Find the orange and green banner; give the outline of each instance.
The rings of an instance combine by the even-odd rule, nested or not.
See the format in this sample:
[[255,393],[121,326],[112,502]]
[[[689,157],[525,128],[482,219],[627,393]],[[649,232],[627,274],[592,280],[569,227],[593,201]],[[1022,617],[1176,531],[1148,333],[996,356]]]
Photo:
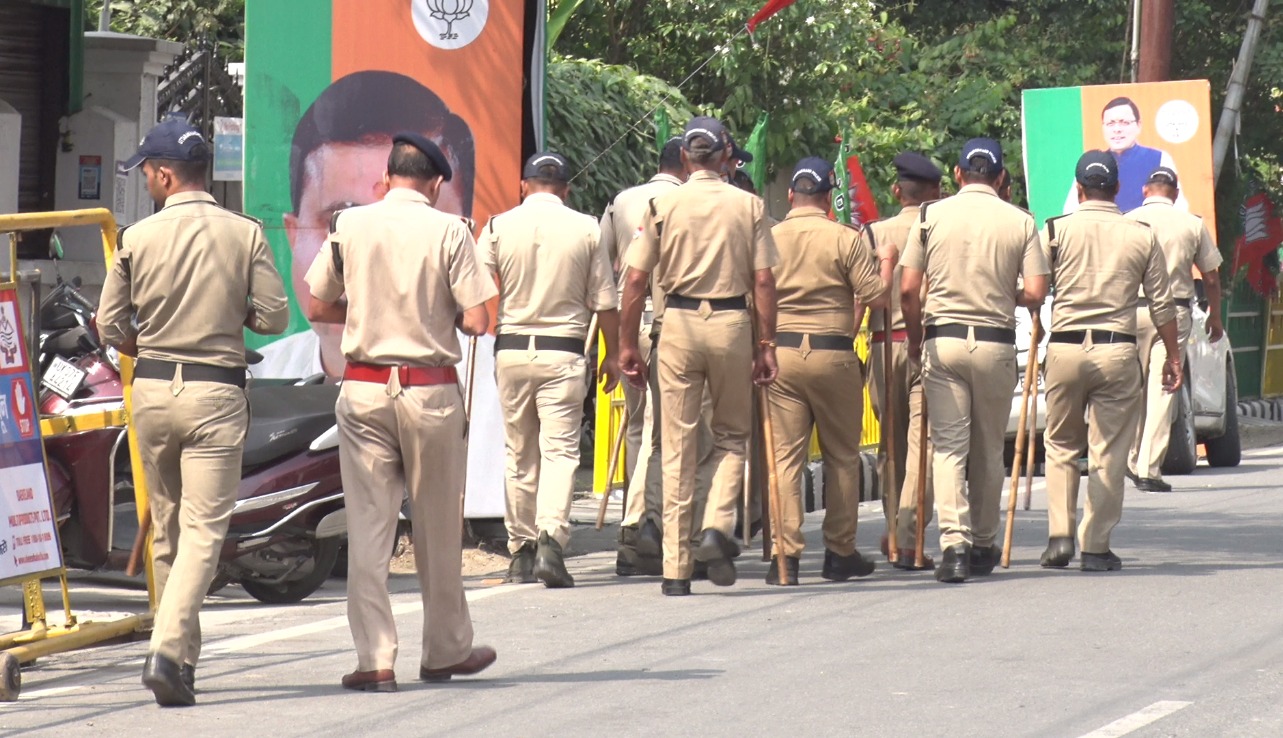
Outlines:
[[[250,369],[258,377],[341,376],[344,362],[340,347],[342,326],[308,324],[298,299],[307,293],[304,275],[325,241],[334,211],[379,200],[387,190],[382,180],[393,135],[410,130],[434,139],[451,162],[455,176],[444,185],[435,207],[483,223],[490,217],[518,204],[521,166],[541,138],[545,2],[532,0],[248,0],[246,10],[246,70],[244,199],[247,212],[263,221],[290,298],[291,319],[284,337],[250,337],[266,360]],[[502,429],[492,368],[493,336],[479,342],[466,508],[471,516],[502,515]],[[481,498],[473,492],[478,486],[488,490]]]
[[1212,233],[1216,233],[1211,147],[1213,121],[1210,114],[1210,86],[1206,80],[1182,81],[1027,90],[1022,93],[1026,174],[1030,207],[1039,223],[1077,208],[1074,174],[1077,160],[1085,150],[1111,150],[1120,165],[1120,190],[1117,202],[1124,212],[1142,204],[1141,186],[1158,166],[1169,166],[1178,173],[1181,193],[1177,205],[1203,217]]

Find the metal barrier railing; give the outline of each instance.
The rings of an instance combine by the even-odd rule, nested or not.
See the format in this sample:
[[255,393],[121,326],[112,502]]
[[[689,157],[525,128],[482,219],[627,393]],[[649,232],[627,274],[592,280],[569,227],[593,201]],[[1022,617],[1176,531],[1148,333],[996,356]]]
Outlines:
[[[60,584],[65,621],[62,625],[52,626],[47,623],[40,576],[22,581],[24,606],[31,629],[0,636],[0,702],[18,699],[21,688],[20,665],[51,654],[68,651],[150,629],[155,608],[156,598],[148,534],[145,568],[148,591],[148,611],[107,621],[79,621],[72,610],[65,566],[55,571]],[[124,398],[122,406],[74,414],[40,417],[41,438],[106,428],[126,428],[134,482],[134,491],[140,526],[148,503],[147,491],[135,430],[128,422],[132,405],[133,359],[122,355],[120,361]],[[7,289],[16,288],[18,274],[14,234],[22,231],[74,227],[96,227],[101,231],[104,259],[109,270],[116,249],[117,227],[110,210],[98,209],[0,215],[0,233],[9,233],[9,284],[0,286]],[[39,288],[33,290],[33,310],[39,310]],[[38,321],[34,321],[32,333],[38,332]],[[38,335],[32,335],[30,340],[38,342]],[[31,357],[38,357],[38,351],[31,351]]]

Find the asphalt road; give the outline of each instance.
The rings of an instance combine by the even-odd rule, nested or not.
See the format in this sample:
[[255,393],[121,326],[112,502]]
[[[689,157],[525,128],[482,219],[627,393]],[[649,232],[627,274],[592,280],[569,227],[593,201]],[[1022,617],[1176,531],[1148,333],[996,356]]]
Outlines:
[[[1125,570],[1108,574],[1041,570],[1036,564],[1046,533],[1041,481],[1035,486],[1034,510],[1019,515],[1012,568],[960,586],[939,585],[929,574],[900,572],[883,565],[868,579],[833,585],[817,577],[823,551],[807,550],[801,587],[773,589],[761,582],[766,567],[755,552],[741,560],[741,582],[729,590],[696,581],[692,598],[663,598],[655,579],[619,580],[613,576],[613,554],[602,552],[572,559],[577,588],[557,591],[472,580],[470,594],[478,641],[496,646],[500,660],[481,678],[431,686],[416,682],[422,609],[410,576],[393,578],[401,639],[399,694],[352,694],[337,687],[340,676],[355,667],[340,580],[299,606],[260,606],[233,589],[211,598],[203,615],[206,650],[198,672],[198,707],[161,710],[138,681],[146,643],[127,643],[52,657],[24,669],[22,700],[0,706],[0,733],[31,735],[365,735],[488,735],[1243,736],[1283,736],[1283,623],[1279,594],[1283,589],[1283,448],[1247,451],[1242,467],[1175,478],[1172,494],[1148,495],[1128,490],[1123,521],[1114,537]],[[140,593],[78,581],[73,603],[98,611],[136,609]],[[859,542],[873,552],[883,526],[877,506],[864,505]],[[10,626],[18,597],[11,588],[0,592],[1,626]],[[815,515],[807,536],[818,547]]]

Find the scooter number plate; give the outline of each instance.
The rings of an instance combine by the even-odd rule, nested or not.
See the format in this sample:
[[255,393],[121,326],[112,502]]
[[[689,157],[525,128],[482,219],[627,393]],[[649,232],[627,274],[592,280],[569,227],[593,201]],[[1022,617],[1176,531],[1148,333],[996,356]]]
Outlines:
[[55,356],[48,369],[41,379],[41,384],[65,399],[69,401],[80,388],[88,373],[62,358]]

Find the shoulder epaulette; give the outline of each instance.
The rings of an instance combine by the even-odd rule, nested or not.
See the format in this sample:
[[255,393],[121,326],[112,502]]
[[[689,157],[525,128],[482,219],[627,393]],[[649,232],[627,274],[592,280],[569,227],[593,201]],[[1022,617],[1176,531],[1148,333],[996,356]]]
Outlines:
[[475,221],[467,216],[459,216],[464,225],[468,228],[469,232],[472,232],[475,228]]
[[1049,240],[1055,240],[1055,221],[1056,221],[1067,216],[1069,214],[1064,214],[1047,219],[1045,223],[1048,233]]
[[[116,262],[127,280],[132,279],[132,267],[130,258],[117,256]],[[132,224],[118,228],[116,247],[118,252],[123,246],[123,237],[126,231]]]
[[926,216],[928,207],[936,202],[940,200],[925,201],[919,205],[919,216],[920,222],[925,223],[926,221]]
[[342,210],[338,210],[333,213],[330,219],[329,229],[331,233],[337,232],[337,225],[338,219],[342,212]]
[[125,233],[133,224],[118,227],[116,243],[118,248],[122,247],[123,242],[123,238]]
[[[652,218],[658,217],[657,208],[655,204],[655,198],[650,198],[648,201],[648,205]],[[656,226],[656,235],[662,237],[662,222],[658,222],[654,225]]]
[[249,221],[261,228],[263,227],[263,223],[261,220],[240,211],[234,210],[224,207],[220,204],[214,203],[216,207],[225,212]]
[[870,249],[875,252],[877,251],[877,240],[870,223],[867,223],[862,225],[859,229],[868,240]]

